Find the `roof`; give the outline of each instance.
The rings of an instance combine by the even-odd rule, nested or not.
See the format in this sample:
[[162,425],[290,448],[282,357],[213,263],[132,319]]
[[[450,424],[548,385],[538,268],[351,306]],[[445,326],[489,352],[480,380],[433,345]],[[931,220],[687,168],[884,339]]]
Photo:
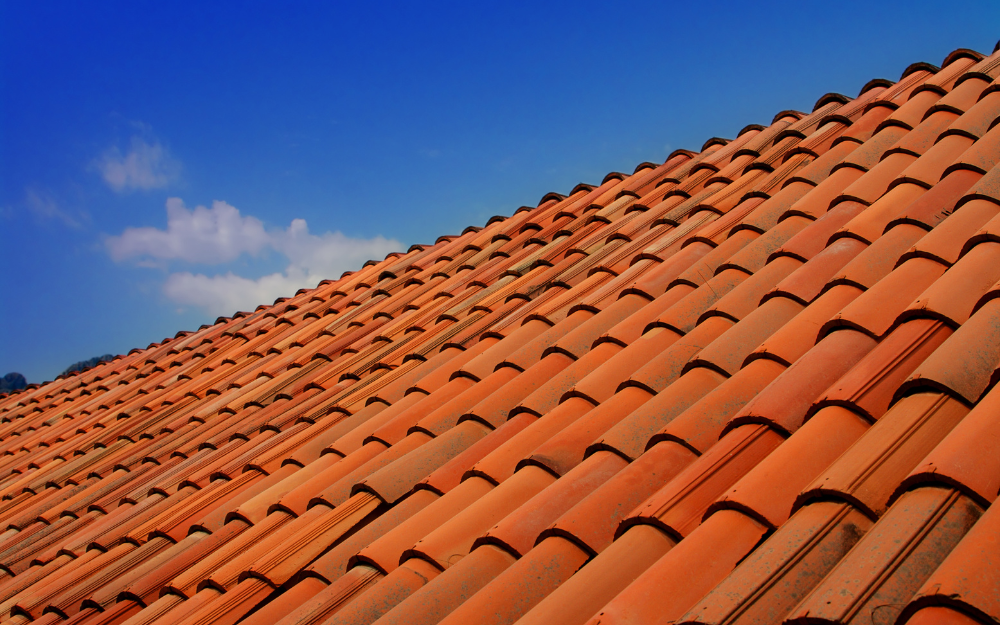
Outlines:
[[993,507],[1000,483],[1000,210],[1000,58],[959,49],[938,67],[916,63],[897,82],[871,81],[856,98],[825,95],[811,112],[781,111],[769,125],[750,125],[732,141],[710,139],[698,153],[679,149],[665,161],[542,198],[539,205],[380,260],[293,296],[0,399],[0,613],[5,623],[142,624],[535,623],[1000,623],[1000,510]]

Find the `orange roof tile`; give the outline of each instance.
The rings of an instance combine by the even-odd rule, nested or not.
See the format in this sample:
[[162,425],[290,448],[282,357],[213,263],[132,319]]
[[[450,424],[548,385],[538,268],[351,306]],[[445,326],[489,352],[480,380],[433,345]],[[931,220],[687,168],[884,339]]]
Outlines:
[[95,366],[0,398],[0,623],[146,624],[521,623],[997,623],[1000,424],[995,417],[1000,375],[1000,56],[957,50],[938,67],[915,63],[896,81],[872,80],[855,99],[828,93],[810,114],[781,111],[768,126],[748,125],[734,140],[710,139],[699,153],[679,149],[662,164],[640,163],[631,175],[616,173],[465,231],[364,265],[360,270]]

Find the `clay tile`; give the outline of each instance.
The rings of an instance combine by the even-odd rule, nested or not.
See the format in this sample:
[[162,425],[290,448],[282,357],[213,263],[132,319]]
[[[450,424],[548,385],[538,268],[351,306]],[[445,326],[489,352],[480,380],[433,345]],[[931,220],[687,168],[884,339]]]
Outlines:
[[912,597],[906,598],[911,602],[903,609],[898,621],[913,624],[942,623],[946,625],[973,625],[980,622],[1000,621],[1000,602],[996,590],[1000,585],[1000,563],[996,546],[997,537],[1000,533],[1000,508],[990,507],[939,565],[930,574]]
[[831,280],[831,284],[851,284],[867,290],[888,274],[907,250],[912,250],[914,245],[922,245],[927,231],[917,226],[908,224],[899,224],[877,239],[843,267]]
[[590,562],[521,617],[518,622],[522,625],[545,625],[559,622],[570,623],[584,623],[675,545],[675,541],[666,536],[659,530],[647,525],[636,527],[619,538]]
[[918,85],[941,70],[938,66],[924,62],[917,62],[909,65],[901,74],[899,82],[896,83],[897,88],[902,86],[913,87],[915,82]]
[[[605,334],[598,338],[595,342],[612,341],[626,346],[640,337],[655,320],[686,296],[694,291],[694,287],[686,284],[676,284],[665,293],[631,315],[613,327]],[[629,294],[623,297],[635,297]]]
[[861,291],[857,287],[846,285],[837,285],[824,293],[762,343],[746,358],[746,362],[760,358],[768,358],[789,366],[808,351],[817,342],[820,327],[837,312],[860,295]]
[[574,358],[579,358],[584,356],[598,337],[638,310],[647,303],[639,298],[622,298],[587,321],[557,340],[552,347],[548,348],[543,354],[560,353],[568,355]]
[[943,264],[924,258],[913,258],[903,263],[828,321],[821,330],[821,336],[840,327],[847,327],[857,329],[877,338],[884,336],[894,325],[900,313],[943,274],[946,268]]
[[663,390],[679,378],[686,363],[698,352],[720,336],[733,325],[732,321],[723,317],[710,317],[685,336],[672,344],[669,348],[645,365],[619,386],[619,390],[628,386],[637,386],[655,394]]
[[615,454],[598,454],[579,465],[506,516],[476,541],[475,546],[487,544],[496,545],[506,550],[516,557],[524,556],[535,544],[540,533],[588,495],[605,483],[629,463]]
[[[967,169],[985,174],[992,171],[1000,160],[1000,123],[963,152],[954,160],[954,164],[945,170],[945,176],[957,169]],[[961,141],[955,140],[954,144],[958,146],[963,145]],[[949,139],[953,134],[941,140]],[[965,135],[956,135],[963,137]]]
[[704,312],[748,278],[747,274],[737,269],[727,269],[722,271],[707,282],[688,294],[662,314],[650,325],[665,327],[682,334],[690,332],[697,324]]
[[726,378],[714,371],[702,368],[697,368],[685,374],[655,397],[630,414],[617,425],[613,427],[595,443],[594,449],[608,449],[630,459],[638,458],[646,448],[650,438],[665,425],[722,383]]
[[1000,57],[997,53],[1000,49],[1000,40],[995,45],[991,55],[984,58],[969,71],[978,73],[982,73],[995,78],[1000,72]]
[[[969,147],[974,144],[974,139],[963,135],[951,134],[943,137],[922,156],[899,173],[899,178],[904,181],[911,182],[929,188],[938,183],[947,169],[968,151]],[[887,160],[899,155],[894,153]]]
[[789,115],[776,120],[767,128],[756,127],[760,132],[756,135],[741,148],[738,154],[745,152],[750,152],[759,154],[772,145],[778,135],[795,121],[798,121],[798,117],[794,115]]
[[1000,91],[993,91],[987,94],[970,108],[957,120],[950,127],[951,131],[964,133],[973,137],[980,138],[986,134],[995,120],[1000,116]]
[[754,210],[745,216],[730,231],[732,239],[740,232],[749,231],[756,234],[766,232],[775,227],[779,218],[812,189],[812,185],[808,181],[792,180],[778,192],[758,205]]
[[[374,566],[383,572],[390,574],[400,566],[401,555],[418,540],[429,534],[493,490],[493,485],[481,478],[471,478],[464,481],[444,496],[437,499],[362,549],[352,561]],[[437,569],[428,563],[429,567]]]
[[314,576],[305,577],[292,585],[288,590],[275,597],[269,597],[262,606],[253,610],[240,622],[246,625],[271,625],[285,619],[290,622],[300,622],[309,616],[322,620],[331,616],[352,599],[372,587],[384,577],[379,570],[367,566],[357,566],[336,579],[332,585]]
[[932,105],[938,101],[942,95],[939,90],[914,90],[913,95],[883,122],[883,127],[899,126],[906,130],[910,130],[918,125]]
[[962,81],[958,82],[953,90],[939,100],[929,113],[939,110],[949,110],[961,114],[969,110],[979,99],[983,91],[989,84],[990,80],[967,74]]
[[747,356],[763,342],[797,315],[804,308],[800,303],[787,298],[779,297],[768,300],[696,355],[688,364],[686,368],[701,366],[713,368],[727,375],[733,375],[741,368]]
[[[913,223],[929,229],[934,228],[959,207],[964,200],[966,191],[982,177],[979,173],[968,169],[952,170],[936,185],[907,206],[892,219],[884,228],[888,229],[899,223]],[[900,185],[905,187],[913,185]]]
[[[984,395],[999,378],[1000,276],[985,270],[1000,239],[991,222],[1000,208],[999,52],[989,58],[961,49],[946,58],[944,70],[917,63],[894,84],[874,79],[853,100],[829,93],[810,115],[782,111],[769,126],[747,125],[733,141],[709,140],[700,154],[677,150],[663,165],[642,162],[630,177],[613,171],[597,186],[583,185],[452,235],[368,262],[342,276],[117,357],[115,361],[0,397],[0,517],[0,612],[21,621],[107,624],[133,620],[235,623],[442,620],[453,625],[487,614],[524,623],[584,622],[636,579],[640,580],[597,618],[605,620],[698,618],[780,621],[815,587],[809,616],[842,618],[847,600],[822,594],[863,578],[856,617],[876,604],[894,619],[995,619],[998,611],[972,589],[947,584],[961,572],[945,563],[934,588],[913,592],[973,519],[939,504],[950,523],[935,523],[915,501],[930,494],[974,512],[997,496],[992,398]],[[679,488],[660,514],[610,540],[625,514],[663,487]],[[893,498],[896,502],[865,544],[866,558],[846,553]],[[991,567],[978,541],[956,566]],[[672,578],[686,583],[666,600],[646,594]],[[870,575],[864,563],[891,561],[884,576]],[[791,431],[786,443],[741,445],[757,434],[776,443]],[[875,417],[877,425],[829,463]],[[905,533],[925,518],[926,538]],[[712,600],[682,614],[705,591]],[[797,513],[789,499],[805,485]],[[820,581],[830,571],[845,583]]]
[[[773,260],[751,276],[742,281],[738,286],[722,297],[701,316],[701,321],[711,316],[723,316],[737,322],[756,309],[764,295],[803,264],[799,259],[788,256],[782,256]],[[723,271],[718,277],[730,272],[736,273],[737,269]]]
[[905,491],[923,484],[937,484],[959,489],[985,507],[992,503],[1000,490],[1000,429],[995,418],[1000,393],[995,386],[952,431],[921,462],[900,485],[894,494],[893,500]]
[[[653,447],[608,480],[559,518],[552,526],[541,533],[540,540],[553,536],[560,536],[570,540],[593,555],[603,551],[612,541],[615,530],[626,515],[663,485],[672,479],[697,457],[690,450],[674,443],[667,442]],[[605,454],[609,452],[598,452],[594,455]]]
[[992,202],[1000,205],[1000,167],[995,167],[986,174],[977,182],[959,202],[959,207],[967,201],[978,199]]
[[[568,316],[563,320],[545,331],[505,358],[499,366],[509,366],[523,371],[536,364],[541,358],[542,354],[564,336],[594,316],[591,311],[579,310]],[[626,306],[630,302],[623,302],[621,306]],[[532,320],[541,323],[545,323],[538,320]]]
[[[873,106],[865,112],[860,119],[848,128],[837,138],[831,151],[838,148],[844,151],[840,157],[833,160],[831,167],[856,148],[858,145],[850,145],[854,142],[863,143],[869,140],[880,125],[893,111],[889,106]],[[824,154],[821,159],[827,155]]]
[[626,387],[573,423],[534,450],[521,464],[534,464],[542,467],[557,475],[564,475],[582,461],[590,444],[650,399],[653,395],[644,389],[637,387]]
[[[622,592],[600,610],[592,622],[612,624],[633,623],[674,622],[701,597],[729,574],[735,566],[755,548],[766,532],[766,527],[755,520],[733,511],[723,511],[710,517],[687,537],[650,567]],[[662,588],[671,588],[671,593],[663,593]]]
[[752,468],[781,444],[784,438],[772,429],[759,425],[750,425],[734,429],[703,455],[632,512],[619,528],[619,536],[634,525],[642,523],[654,524],[678,539],[685,537],[700,524],[705,513],[711,504]]
[[750,230],[742,230],[735,233],[705,255],[678,275],[672,286],[683,283],[696,287],[705,283],[716,273],[719,266],[760,236],[758,232]]
[[914,613],[904,611],[900,618],[900,622],[904,622],[910,625],[980,625],[986,621],[969,616],[965,612],[949,607],[934,605],[917,609]]
[[974,247],[940,278],[920,295],[900,316],[901,320],[916,317],[929,317],[939,319],[956,327],[968,320],[976,303],[986,294],[1000,277],[1000,242],[984,242]]
[[430,373],[420,379],[414,387],[425,393],[429,393],[446,384],[456,371],[498,341],[496,337],[487,337],[468,350],[459,350],[453,346],[442,350],[442,354],[446,351],[460,352]]
[[588,400],[596,405],[610,398],[621,383],[637,370],[668,348],[683,335],[666,328],[656,327],[633,341],[624,349],[611,357],[577,382],[573,388],[563,399],[569,396],[578,396]]
[[817,402],[817,407],[832,404],[848,407],[872,420],[878,419],[888,408],[898,387],[915,368],[941,345],[952,333],[952,329],[940,321],[928,319],[914,319],[897,327],[853,368],[830,388]]
[[291,481],[293,487],[283,492],[279,500],[263,510],[254,497],[230,514],[230,518],[238,518],[259,524],[265,515],[274,516],[271,512],[281,512],[286,516],[303,514],[314,502],[323,503],[331,507],[347,500],[351,487],[355,482],[414,448],[415,444],[428,437],[424,434],[420,436],[408,437],[403,444],[394,446],[392,453],[381,453],[386,450],[385,445],[377,442],[370,443],[350,454],[341,461],[333,461],[330,466],[322,462],[323,469],[315,473],[311,471],[298,471]]
[[757,360],[752,362],[672,419],[647,442],[647,448],[662,441],[674,441],[686,446],[699,453],[705,453],[717,443],[724,428],[732,417],[785,370],[784,366],[772,360]]
[[721,509],[732,509],[741,511],[776,528],[788,520],[797,495],[868,429],[868,423],[853,412],[837,406],[830,406],[820,410],[787,440],[736,483],[710,508],[708,514]]
[[[865,205],[870,205],[883,195],[902,172],[915,163],[918,158],[908,153],[896,152],[888,155],[863,176],[845,189],[841,195],[834,199],[833,205],[848,200],[856,201]],[[931,170],[939,161],[926,161]],[[926,183],[928,187],[937,182],[937,177],[932,182]],[[944,167],[937,171],[938,178]]]
[[830,237],[853,218],[865,210],[865,206],[855,202],[842,202],[829,211],[822,215],[779,248],[772,256],[789,256],[805,262],[826,248]]
[[[396,529],[440,500],[439,496],[429,490],[419,490],[410,495],[398,504],[387,510],[350,535],[343,538],[331,549],[315,560],[300,572],[300,581],[310,578],[323,581],[324,585],[330,583],[340,583],[340,579],[351,569],[363,568],[377,574],[375,581],[382,575],[382,571],[357,562],[356,556],[363,549]],[[265,625],[274,621],[264,621],[261,625]]]
[[526,467],[485,495],[420,539],[402,555],[404,559],[419,557],[444,570],[456,564],[469,554],[477,538],[501,520],[554,482],[555,478],[547,472],[536,467]]
[[[714,250],[708,244],[701,242],[694,242],[644,274],[631,286],[623,290],[624,293],[635,293],[650,298],[657,298],[664,294],[673,283],[692,268],[699,266],[704,262],[714,269],[718,264],[712,264],[710,260],[706,260],[706,256],[710,256]],[[709,272],[705,278],[707,280],[713,273]]]
[[922,581],[944,558],[981,514],[981,510],[966,498],[950,490],[930,488],[907,494],[888,511],[883,522],[877,524],[819,585],[790,613],[789,623],[801,623],[803,619],[822,619],[827,622],[845,622],[853,616],[874,622],[879,618],[895,619]]
[[841,197],[844,190],[864,175],[864,171],[851,167],[842,167],[833,171],[830,176],[792,205],[781,217],[781,223],[793,216],[800,216],[815,220],[827,213],[833,205],[835,200],[842,201]]
[[[571,542],[558,538],[544,541],[495,577],[473,595],[466,599],[439,622],[443,625],[459,625],[478,620],[482,614],[489,614],[502,622],[513,622],[573,575],[588,559],[589,554]],[[461,599],[466,597],[465,589],[473,585],[463,580]]]
[[962,48],[958,48],[947,55],[940,66],[947,69],[953,63],[962,60],[961,66],[968,67],[974,65],[986,58],[983,54],[971,49]]
[[743,131],[736,139],[731,141],[717,137],[709,139],[702,147],[702,153],[714,145],[720,145],[719,149],[713,152],[699,162],[697,167],[707,167],[717,171],[722,166],[741,148],[763,129],[757,125],[751,125],[743,129]]
[[488,434],[435,470],[414,487],[418,490],[425,489],[443,495],[453,489],[461,482],[462,478],[469,469],[501,445],[517,434],[534,421],[534,417],[524,414],[507,421],[494,431]]
[[468,474],[482,476],[496,483],[501,483],[513,474],[523,459],[527,458],[542,444],[586,414],[594,406],[585,400],[578,398],[571,398],[550,410],[543,419],[538,419],[508,441],[500,445],[496,449],[474,465]]
[[[960,113],[952,110],[939,110],[932,108],[925,119],[915,128],[899,139],[886,154],[902,151],[918,156],[923,155],[936,143],[946,129],[958,118]],[[940,101],[935,106],[940,106]]]
[[403,439],[410,430],[435,407],[451,401],[476,384],[468,378],[455,378],[429,395],[422,396],[418,393],[412,393],[405,398],[416,397],[421,398],[413,403],[400,401],[379,415],[381,422],[369,421],[365,427],[357,429],[338,441],[335,447],[338,452],[349,453],[355,449],[344,441],[350,436],[350,442],[356,444],[359,438],[362,444],[375,439],[387,445],[393,445]]
[[[767,200],[763,197],[748,197],[740,202],[738,206],[731,210],[719,219],[702,228],[693,235],[692,241],[723,245],[731,236],[735,227],[741,224],[745,226],[741,230],[746,230],[745,223],[748,217],[756,213],[758,208]],[[777,217],[778,212],[774,218],[775,222]]]
[[[540,416],[544,415],[556,407],[559,403],[575,385],[622,349],[620,345],[610,342],[604,342],[598,344],[581,358],[568,366],[511,410],[511,416],[524,412],[528,412]],[[585,398],[583,401],[591,407],[595,405]],[[550,357],[563,356],[558,353],[552,353]]]
[[[886,152],[900,141],[905,138],[909,129],[897,126],[885,126],[862,145],[849,152],[842,161],[842,165],[867,172],[876,166]],[[834,170],[838,169],[834,165]]]
[[471,408],[467,414],[496,428],[507,421],[510,412],[532,394],[537,391],[573,363],[573,360],[561,353],[555,353],[541,360],[530,367],[522,374]]
[[942,69],[925,83],[924,88],[932,89],[944,94],[951,90],[958,78],[965,72],[983,58],[981,54],[970,50],[959,49],[948,55],[942,64]]
[[820,341],[739,411],[730,421],[727,430],[745,423],[763,423],[771,425],[781,431],[791,433],[800,427],[815,400],[874,347],[875,341],[865,334],[849,330],[842,330],[831,334]]
[[798,506],[817,498],[837,498],[856,506],[874,519],[882,515],[888,506],[890,497],[900,483],[926,454],[936,446],[944,437],[970,410],[959,401],[941,393],[920,393],[902,398],[854,444],[812,483],[804,489],[798,500]]
[[814,113],[820,109],[832,103],[840,104],[841,105],[850,102],[851,99],[841,94],[833,92],[830,92],[820,97],[814,105],[813,110]]
[[[553,200],[557,202],[566,198],[567,197],[556,192],[549,192],[539,200],[538,206],[541,206],[546,203]],[[593,189],[591,185],[580,184],[571,193],[571,195],[577,192],[578,189],[582,188],[588,191]]]
[[939,389],[952,394],[971,405],[975,404],[993,381],[994,372],[1000,362],[1000,331],[1000,302],[990,301],[976,312],[909,377],[899,390],[900,394],[924,387]]
[[819,502],[798,511],[761,545],[747,556],[730,575],[691,608],[678,622],[685,623],[724,623],[746,618],[749,622],[768,623],[779,622],[825,576],[871,527],[872,523],[866,516],[842,503]]
[[391,463],[377,470],[353,486],[352,492],[364,491],[373,493],[388,505],[393,505],[412,490],[414,485],[480,440],[491,430],[484,425],[474,421],[465,421]]
[[772,120],[772,123],[776,122],[781,119],[786,117],[791,118],[798,120],[805,116],[805,114],[801,112],[793,110],[783,110],[776,113]]
[[841,239],[833,242],[775,286],[764,298],[769,298],[778,296],[790,298],[805,306],[817,297],[832,278],[849,262],[854,259],[869,246],[855,239]]
[[519,370],[508,367],[502,367],[489,375],[482,381],[445,403],[439,408],[430,412],[427,416],[421,419],[413,426],[414,430],[422,431],[435,436],[443,434],[453,428],[462,417],[469,413],[468,411],[520,375]]
[[791,238],[801,231],[813,221],[802,216],[793,216],[782,221],[773,227],[733,256],[719,267],[719,271],[729,268],[739,269],[747,274],[751,274],[761,269],[772,254]]
[[414,559],[403,564],[394,570],[367,591],[355,597],[355,593],[351,593],[346,604],[341,603],[339,610],[329,618],[326,622],[370,622],[383,616],[406,598],[412,596],[439,576],[440,570],[425,561]]
[[483,380],[492,373],[497,364],[504,360],[514,352],[550,328],[549,324],[535,318],[527,321],[519,327],[456,370],[452,375],[463,375],[478,380]]
[[882,235],[888,224],[893,220],[908,206],[925,194],[926,190],[920,186],[912,184],[900,184],[887,192],[866,209],[857,214],[834,234],[831,238],[851,237],[868,243],[873,242]]
[[[974,200],[963,205],[925,236],[914,242],[913,247],[902,256],[903,261],[916,257],[923,257],[933,259],[943,264],[952,265],[957,262],[967,244],[973,245],[981,241],[991,240],[1000,241],[1000,221],[992,225],[1000,209],[998,205],[980,200]],[[902,226],[898,226],[889,232],[894,232]]]
[[827,179],[835,168],[859,148],[860,138],[857,142],[842,140],[826,151],[815,160],[796,172],[791,178],[789,182],[800,181],[809,183],[815,186]]

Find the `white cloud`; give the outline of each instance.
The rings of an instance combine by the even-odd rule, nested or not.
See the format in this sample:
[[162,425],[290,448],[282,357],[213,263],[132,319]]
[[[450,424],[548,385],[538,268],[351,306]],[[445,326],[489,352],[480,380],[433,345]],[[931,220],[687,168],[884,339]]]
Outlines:
[[305,276],[276,273],[256,279],[250,279],[229,272],[225,274],[210,276],[185,272],[170,274],[163,288],[164,294],[171,300],[181,305],[198,307],[215,316],[229,316],[240,310],[252,310],[261,304],[269,304],[279,297],[293,295],[299,288],[315,286],[318,280],[310,282]]
[[124,153],[116,146],[105,152],[95,163],[106,183],[117,193],[133,189],[151,189],[164,188],[178,177],[180,170],[180,163],[171,157],[167,149],[157,140],[150,142],[139,136],[132,136],[128,151]]
[[310,234],[305,219],[294,219],[286,231],[275,234],[272,238],[272,247],[286,256],[290,261],[290,268],[309,274],[319,280],[331,277],[338,277],[343,271],[353,268],[358,269],[365,260],[382,258],[390,252],[400,251],[402,244],[397,241],[378,236],[369,239],[351,238],[339,232],[327,232],[321,235]]
[[286,229],[266,229],[261,221],[251,216],[242,216],[237,208],[218,200],[209,208],[199,206],[189,211],[178,197],[167,201],[168,224],[166,230],[151,228],[128,228],[118,237],[108,237],[105,242],[110,255],[117,261],[131,259],[142,265],[149,265],[151,260],[162,262],[174,260],[203,264],[218,264],[232,261],[244,254],[255,256],[269,248],[289,259],[285,271],[253,279],[230,272],[213,275],[185,271],[170,274],[163,287],[165,296],[180,305],[201,307],[212,315],[230,315],[239,310],[252,310],[261,304],[269,304],[279,297],[292,295],[300,288],[313,287],[322,279],[339,277],[346,269],[357,269],[368,259],[379,259],[402,248],[400,242],[379,236],[370,239],[352,238],[338,232],[327,232],[320,235],[311,234],[305,219],[294,219]]
[[251,216],[242,217],[238,209],[222,201],[215,201],[210,209],[200,205],[189,211],[180,198],[169,198],[166,203],[167,219],[167,230],[148,227],[128,228],[119,236],[109,237],[104,241],[112,258],[117,261],[133,258],[150,258],[158,260],[179,260],[195,263],[214,264],[232,261],[244,253],[255,255],[272,242],[261,221]]

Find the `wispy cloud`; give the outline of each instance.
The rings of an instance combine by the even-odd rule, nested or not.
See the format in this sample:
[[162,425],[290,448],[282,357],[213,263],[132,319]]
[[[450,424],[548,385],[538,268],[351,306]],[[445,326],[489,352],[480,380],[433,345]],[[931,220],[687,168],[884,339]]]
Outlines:
[[85,222],[89,220],[89,216],[83,212],[73,212],[63,208],[59,204],[49,193],[32,188],[28,188],[25,192],[25,204],[31,213],[41,221],[56,221],[68,227],[75,229],[82,229]]
[[124,152],[117,146],[113,146],[98,158],[94,164],[108,186],[116,192],[123,192],[135,189],[146,190],[168,187],[180,174],[181,165],[158,140],[136,135],[131,137],[128,149]]
[[250,278],[229,272],[212,275],[187,271],[170,273],[162,290],[170,300],[182,305],[199,307],[214,315],[230,315],[239,310],[249,310],[282,296],[291,296],[299,288],[315,286],[322,279],[339,276],[345,270],[359,267],[365,260],[382,257],[401,248],[400,242],[379,236],[368,239],[349,237],[339,232],[328,232],[318,235],[310,233],[305,219],[294,219],[286,229],[267,229],[261,220],[251,216],[243,216],[236,207],[221,201],[214,202],[210,208],[201,205],[189,210],[178,197],[167,200],[167,229],[147,228],[128,228],[120,235],[105,238],[107,252],[117,261],[131,260],[141,265],[174,261],[213,265],[228,263],[244,255],[256,256],[269,249],[284,256],[289,261],[284,271],[257,278]]

